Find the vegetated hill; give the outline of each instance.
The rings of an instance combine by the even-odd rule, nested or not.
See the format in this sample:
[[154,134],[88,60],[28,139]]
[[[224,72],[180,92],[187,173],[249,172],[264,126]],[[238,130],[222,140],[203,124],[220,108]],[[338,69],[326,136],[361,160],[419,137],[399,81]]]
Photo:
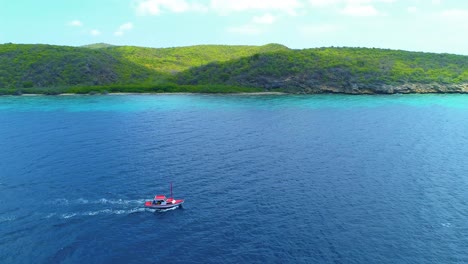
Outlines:
[[256,55],[226,62],[218,62],[187,70],[178,76],[178,83],[195,85],[212,84],[232,85],[262,88],[266,90],[273,90],[279,88],[288,92],[301,93],[313,93],[332,92],[357,94],[364,93],[385,93],[468,92],[468,56],[441,54],[362,48],[317,48],[319,49],[291,50]]
[[288,50],[285,46],[274,44],[259,46],[238,46],[208,45],[171,48],[150,48],[123,46],[114,46],[101,43],[78,47],[43,45],[5,44],[0,46],[0,88],[45,87],[87,86],[121,84],[151,84],[170,83],[174,75],[180,71],[217,61],[221,62],[253,55],[258,53]]
[[84,48],[95,49],[99,49],[113,47],[115,46],[110,44],[104,43],[93,43],[95,44],[91,44],[80,46]]
[[5,44],[0,46],[0,87],[6,88],[13,87],[48,87],[82,85],[99,85],[116,83],[141,82],[149,79],[153,72],[142,66],[128,61],[119,56],[100,50],[71,47],[47,45],[27,45]]
[[67,91],[74,92],[105,91],[143,91],[158,92],[191,91],[197,92],[282,91],[294,93],[318,93],[329,92],[358,94],[363,93],[385,93],[468,92],[468,56],[362,48],[325,48],[293,50],[278,44],[270,44],[262,46],[241,46],[205,45],[171,48],[148,48],[128,46],[115,46],[99,43],[81,47],[6,44],[0,45],[0,94],[12,93],[22,88],[32,88],[25,92],[41,92],[41,88],[52,88],[54,93]]
[[241,46],[219,45],[202,45],[182,47],[166,48],[147,48],[128,46],[118,46],[108,49],[111,53],[120,55],[127,60],[146,67],[155,71],[160,72],[175,74],[179,72],[193,67],[197,67],[214,62],[223,62],[250,56],[261,53],[267,53],[290,50],[286,46],[275,44],[269,44],[261,46]]

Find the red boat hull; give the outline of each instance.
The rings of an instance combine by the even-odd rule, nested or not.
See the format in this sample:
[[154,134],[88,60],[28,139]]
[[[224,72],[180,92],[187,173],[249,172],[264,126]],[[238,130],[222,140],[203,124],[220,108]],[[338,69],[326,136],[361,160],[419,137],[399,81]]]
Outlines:
[[[184,200],[172,200],[168,199],[167,203],[165,205],[163,204],[156,204],[152,202],[154,201],[146,201],[144,205],[146,207],[144,208],[159,209],[168,209],[180,206],[184,203]],[[173,201],[175,202],[172,202]]]

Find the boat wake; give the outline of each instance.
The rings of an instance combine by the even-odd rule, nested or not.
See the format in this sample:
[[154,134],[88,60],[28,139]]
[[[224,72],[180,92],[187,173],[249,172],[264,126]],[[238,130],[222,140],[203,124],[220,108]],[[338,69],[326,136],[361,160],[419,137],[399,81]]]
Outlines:
[[134,208],[132,209],[127,210],[115,209],[106,209],[93,211],[89,211],[78,213],[66,213],[58,215],[56,214],[50,214],[45,218],[55,217],[53,216],[58,216],[63,219],[66,219],[78,216],[82,216],[86,217],[87,216],[108,215],[125,215],[139,212],[143,212],[147,210],[144,208]]
[[90,200],[82,198],[75,199],[71,200],[63,198],[59,198],[61,199],[56,199],[47,203],[47,204],[60,205],[70,205],[91,204],[105,204],[126,205],[139,205],[144,203],[146,201],[143,199],[132,200],[116,199],[109,199],[103,198],[94,200]]
[[12,221],[13,221],[17,218],[14,216],[1,216],[0,219],[0,223]]
[[[128,215],[136,213],[148,212],[155,213],[162,213],[174,210],[181,206],[164,209],[144,208],[145,199],[111,199],[103,198],[90,200],[84,198],[70,199],[61,198],[49,201],[44,201],[44,203],[49,210],[50,211],[26,216],[26,218],[34,217],[38,217],[42,219],[73,219],[78,217],[83,218],[91,217],[95,216]],[[14,215],[5,214],[0,216],[0,224],[19,220],[18,216]]]
[[165,209],[152,209],[153,211],[157,213],[161,213],[174,210],[178,209],[180,206],[178,206],[174,207]]
[[[56,218],[67,219],[79,217],[99,216],[110,215],[125,215],[148,211],[153,211],[155,210],[150,210],[143,207],[145,200],[143,199],[128,200],[124,199],[111,199],[103,198],[91,200],[83,198],[70,199],[61,198],[46,202],[47,205],[52,205],[56,208],[55,212],[48,213],[43,218],[47,219],[52,218]],[[68,208],[64,210],[63,208]]]

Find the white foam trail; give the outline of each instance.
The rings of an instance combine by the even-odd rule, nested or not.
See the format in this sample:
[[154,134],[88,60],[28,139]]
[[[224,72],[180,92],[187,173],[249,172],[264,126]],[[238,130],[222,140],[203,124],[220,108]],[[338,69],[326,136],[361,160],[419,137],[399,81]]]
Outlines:
[[[55,213],[51,213],[47,214],[44,218],[50,218],[56,216],[61,218],[66,219],[78,216],[85,216],[108,215],[118,215],[131,214],[137,212],[143,212],[147,210],[143,206],[145,199],[126,200],[124,199],[111,199],[103,198],[95,200],[90,200],[83,198],[81,198],[70,200],[63,198],[51,201],[50,204],[69,206],[72,205],[81,205],[86,204],[91,209],[98,209],[91,211],[78,211],[66,213],[59,214]],[[96,205],[106,205],[107,209],[102,209],[96,208]]]
[[76,213],[71,213],[67,214],[62,214],[62,218],[65,219],[67,219],[73,217],[77,215]]
[[122,205],[135,204],[142,204],[146,201],[144,199],[134,200],[122,200],[124,199],[110,200],[105,198],[101,198],[95,203],[106,204],[118,204]]
[[79,198],[78,200],[77,198],[77,202],[81,204],[85,204],[89,203],[89,201],[83,198]]
[[68,205],[69,203],[70,202],[66,199],[62,198],[58,199],[56,199],[52,201],[46,203],[49,204],[64,205]]
[[56,215],[56,213],[51,213],[49,214],[44,218],[46,218],[48,219]]
[[75,200],[70,200],[63,198],[59,198],[61,199],[56,199],[50,202],[47,203],[50,204],[63,205],[76,204],[115,204],[122,205],[139,204],[143,204],[145,201],[145,199],[130,200],[118,199],[109,199],[103,198],[96,200],[90,200],[83,198],[79,198]]
[[[153,209],[141,207],[135,207],[137,208],[127,209],[128,210],[120,209],[106,209],[94,211],[88,211],[80,213],[79,212],[69,213],[65,213],[60,215],[59,214],[60,218],[66,219],[78,216],[88,216],[109,215],[119,215],[130,214],[140,212],[160,212],[160,213],[169,211],[177,209],[179,207],[175,207],[167,209]],[[50,213],[44,218],[49,218],[53,217],[57,215],[56,213]],[[1,223],[1,219],[0,217],[0,221]]]
[[145,208],[139,207],[140,208],[135,208],[127,210],[120,209],[118,210],[107,209],[95,211],[88,211],[80,214],[80,215],[85,216],[105,215],[110,215],[114,214],[116,215],[129,214],[137,212],[141,212],[145,211]]
[[0,223],[12,221],[13,221],[17,218],[14,216],[3,216],[1,217],[0,218]]
[[86,215],[93,216],[99,214],[99,211],[94,211],[90,212],[84,213]]
[[160,212],[165,212],[177,209],[178,208],[180,207],[178,206],[176,206],[171,208],[165,209],[158,209],[155,211]]
[[128,211],[129,214],[138,212],[142,212],[146,211],[146,208],[140,207],[136,208],[135,208]]

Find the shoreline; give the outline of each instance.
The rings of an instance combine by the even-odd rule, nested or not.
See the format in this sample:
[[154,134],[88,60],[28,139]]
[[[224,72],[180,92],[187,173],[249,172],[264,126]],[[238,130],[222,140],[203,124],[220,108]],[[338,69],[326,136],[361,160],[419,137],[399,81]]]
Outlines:
[[290,93],[278,92],[254,92],[250,93],[246,92],[236,93],[195,93],[185,92],[163,93],[135,93],[118,92],[114,93],[110,93],[102,94],[101,93],[91,94],[66,93],[52,95],[37,93],[39,94],[29,93],[17,95],[0,95],[1,96],[29,97],[44,96],[65,96],[63,97],[70,96],[114,96],[137,95],[287,95]]
[[458,95],[468,94],[468,92],[462,92],[458,91],[450,92],[436,92],[433,91],[429,92],[418,92],[386,93],[347,93],[335,92],[313,93],[297,93],[275,92],[258,92],[218,93],[209,93],[187,92],[165,92],[161,93],[141,92],[126,92],[104,93],[68,93],[54,94],[36,93],[14,94],[0,94],[0,97],[36,97],[43,96],[62,97],[85,96],[117,96],[140,95],[153,95],[157,96],[159,95],[163,96],[170,95],[201,95],[224,96],[260,96],[277,95],[275,96],[284,95],[339,95],[362,96],[366,96],[405,95],[425,95],[423,94],[432,95],[436,94],[443,95],[447,95],[460,94]]

